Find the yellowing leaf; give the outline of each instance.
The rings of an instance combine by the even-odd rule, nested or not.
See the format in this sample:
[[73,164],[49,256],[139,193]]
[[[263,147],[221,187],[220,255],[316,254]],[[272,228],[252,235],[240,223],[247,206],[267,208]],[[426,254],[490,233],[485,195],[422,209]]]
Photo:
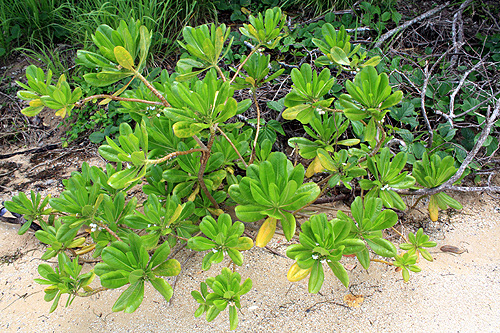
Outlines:
[[242,13],[246,15],[250,15],[251,13],[251,11],[244,7],[240,7],[242,8],[240,9]]
[[430,198],[429,204],[428,207],[429,212],[431,221],[433,221],[434,222],[438,220],[438,205],[436,197],[433,194]]
[[187,200],[193,202],[195,200],[196,196],[199,192],[200,188],[199,189],[199,185],[197,185],[194,190],[189,196]]
[[116,46],[114,49],[114,54],[117,61],[121,66],[127,69],[132,70],[133,70],[134,66],[134,61],[131,55],[130,54],[124,47],[120,46]]
[[172,215],[167,225],[169,225],[173,223],[181,214],[183,209],[183,206],[179,204],[178,205],[176,209]]
[[209,212],[217,216],[219,216],[225,212],[221,209],[206,208],[210,211]]
[[303,269],[299,267],[297,262],[295,262],[290,268],[287,274],[287,279],[291,282],[296,282],[301,280],[308,276],[312,269],[312,265],[309,269]]
[[75,239],[66,247],[71,248],[79,247],[84,244],[85,240],[85,238],[83,237],[79,237],[81,238]]
[[67,114],[67,110],[66,107],[64,107],[60,109],[55,113],[56,116],[60,116],[61,118],[65,118],[66,114]]
[[75,251],[76,256],[77,255],[81,255],[87,253],[91,251],[95,248],[96,244],[93,244],[82,247],[80,250]]
[[309,165],[306,171],[305,176],[308,178],[312,177],[314,174],[320,172],[324,169],[320,161],[318,156],[316,156],[312,162]]
[[257,236],[255,241],[255,245],[259,247],[265,247],[272,238],[274,235],[276,228],[277,219],[272,217],[268,217],[264,222],[260,228]]
[[43,106],[43,104],[41,100],[39,99],[34,99],[29,102],[29,105],[33,107],[38,107]]
[[349,307],[353,307],[357,308],[360,307],[364,300],[364,298],[362,295],[358,295],[348,294],[344,296],[344,301],[347,305]]

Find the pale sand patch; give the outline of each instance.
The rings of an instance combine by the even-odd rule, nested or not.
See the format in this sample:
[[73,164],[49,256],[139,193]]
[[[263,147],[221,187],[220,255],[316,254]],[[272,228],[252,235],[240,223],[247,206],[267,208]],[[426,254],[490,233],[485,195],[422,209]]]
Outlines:
[[[351,281],[350,293],[365,296],[360,308],[346,308],[343,298],[348,292],[328,270],[320,294],[312,295],[307,292],[307,280],[292,284],[286,280],[286,272],[293,261],[275,255],[265,250],[255,248],[245,253],[245,263],[238,270],[244,279],[251,277],[254,287],[242,300],[242,308],[239,314],[239,332],[416,332],[420,331],[441,332],[500,332],[500,224],[499,201],[484,195],[476,194],[460,198],[465,208],[461,213],[450,216],[443,212],[438,223],[430,223],[428,219],[422,220],[433,240],[438,241],[438,247],[431,250],[435,262],[421,261],[422,273],[413,274],[409,283],[404,283],[400,274],[390,267],[374,262],[367,272],[358,265],[349,274]],[[77,298],[69,308],[65,308],[63,301],[54,313],[49,314],[50,303],[43,301],[43,288],[32,280],[38,277],[37,269],[43,249],[31,232],[21,237],[16,234],[18,227],[0,223],[0,256],[11,255],[18,250],[25,255],[11,263],[0,265],[0,330],[4,332],[178,332],[217,332],[228,331],[227,313],[222,314],[210,324],[203,318],[194,318],[193,314],[198,305],[190,295],[191,290],[199,288],[199,283],[207,277],[218,273],[228,262],[213,266],[209,272],[203,272],[200,267],[202,254],[197,253],[188,260],[190,250],[182,251],[177,257],[184,267],[176,286],[173,301],[170,307],[152,287],[147,287],[144,302],[134,314],[112,313],[111,308],[121,291],[114,290],[89,298]],[[439,247],[446,244],[458,246],[469,251],[459,255],[440,252]],[[282,254],[286,251],[286,241],[278,237],[272,241],[271,247]],[[354,264],[354,259],[344,258],[343,263]]]

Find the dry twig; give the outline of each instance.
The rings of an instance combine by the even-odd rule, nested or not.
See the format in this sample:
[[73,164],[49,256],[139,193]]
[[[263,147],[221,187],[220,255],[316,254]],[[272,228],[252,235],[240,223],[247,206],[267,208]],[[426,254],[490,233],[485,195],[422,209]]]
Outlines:
[[448,6],[449,2],[446,2],[446,3],[431,10],[409,21],[408,21],[401,25],[393,29],[392,29],[381,36],[374,46],[375,48],[379,48],[385,41],[386,40],[399,32],[416,23],[430,17],[439,12]]

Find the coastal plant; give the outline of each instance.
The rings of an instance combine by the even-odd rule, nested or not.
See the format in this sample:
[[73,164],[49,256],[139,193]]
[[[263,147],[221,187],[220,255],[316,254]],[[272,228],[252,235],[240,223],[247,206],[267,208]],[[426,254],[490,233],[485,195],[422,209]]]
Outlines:
[[[269,126],[279,133],[283,128],[277,120],[263,122],[258,92],[263,86],[283,77],[281,69],[269,68],[270,59],[264,52],[277,48],[285,34],[286,16],[278,7],[249,18],[239,31],[253,43],[252,50],[232,67],[224,65],[224,58],[230,47],[230,26],[212,24],[185,28],[181,45],[186,52],[177,62],[174,74],[160,69],[149,80],[146,69],[152,33],[137,20],[123,21],[115,28],[102,24],[94,34],[95,52],[78,51],[79,64],[93,70],[83,76],[89,85],[110,87],[111,93],[80,97],[81,89],[68,90],[63,77],[53,84],[52,75],[34,67],[27,68],[28,83],[19,94],[29,104],[23,113],[32,115],[48,107],[62,117],[94,100],[102,104],[115,103],[136,122],[133,126],[122,122],[115,138],[106,137],[98,152],[108,162],[104,171],[86,164],[62,183],[65,189],[58,198],[42,199],[38,195],[16,197],[5,207],[39,222],[43,230],[36,236],[50,247],[49,256],[59,256],[63,265],[70,265],[64,256],[91,255],[101,261],[91,271],[100,278],[101,287],[89,287],[87,277],[78,279],[77,269],[66,273],[72,276],[71,286],[55,283],[58,279],[44,266],[42,276],[51,281],[50,300],[63,293],[80,296],[80,286],[87,294],[127,286],[113,305],[112,311],[134,312],[143,301],[145,284],[150,283],[168,302],[174,291],[163,277],[179,275],[181,267],[170,248],[206,251],[200,267],[206,271],[220,270],[222,261],[229,260],[235,265],[208,279],[192,295],[199,304],[196,317],[206,314],[207,322],[229,307],[230,329],[236,329],[240,297],[252,288],[249,278],[241,284],[242,251],[252,249],[253,241],[247,235],[254,230],[256,247],[266,247],[276,234],[283,234],[288,242],[287,256],[295,261],[288,272],[289,281],[297,281],[309,276],[309,291],[315,293],[321,289],[325,277],[323,263],[327,265],[344,286],[349,286],[348,276],[341,262],[343,255],[355,255],[364,268],[368,268],[375,255],[395,261],[385,262],[402,268],[404,280],[419,269],[415,264],[418,253],[426,255],[422,248],[432,244],[419,232],[407,254],[399,255],[395,245],[384,237],[385,230],[394,226],[399,219],[394,209],[404,210],[406,206],[399,194],[400,190],[413,191],[416,177],[421,186],[437,186],[452,170],[447,159],[438,175],[416,160],[415,178],[410,175],[407,152],[393,152],[386,144],[393,130],[385,121],[387,113],[402,100],[403,93],[390,85],[388,74],[374,67],[379,60],[357,47],[352,50],[345,29],[325,28],[320,51],[335,64],[327,64],[349,78],[335,96],[332,92],[336,80],[328,67],[314,69],[309,63],[291,70],[292,90],[284,97],[282,118],[302,122],[305,136],[289,138],[289,145],[296,149],[298,155],[290,156],[276,149],[268,137],[259,138],[259,133]],[[310,211],[310,206],[321,196],[327,197],[346,188],[355,197],[347,213],[337,210],[335,219]],[[251,98],[240,97],[249,89]],[[431,158],[435,166],[441,161]]]

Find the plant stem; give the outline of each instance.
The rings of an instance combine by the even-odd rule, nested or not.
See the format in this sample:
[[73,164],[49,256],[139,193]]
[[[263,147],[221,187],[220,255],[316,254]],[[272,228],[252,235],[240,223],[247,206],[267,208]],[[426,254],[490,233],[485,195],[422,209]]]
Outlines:
[[364,162],[367,158],[368,157],[373,157],[380,149],[382,145],[385,140],[386,136],[385,132],[380,122],[377,122],[377,127],[379,128],[381,135],[380,141],[379,139],[374,149],[371,153],[366,156],[359,159],[357,163],[359,164],[360,163]]
[[229,143],[237,154],[244,165],[246,169],[246,167],[248,167],[247,163],[245,161],[238,150],[237,149],[233,143],[230,139],[222,130],[223,129],[217,128],[218,130]]
[[143,99],[128,98],[110,95],[104,94],[97,94],[99,95],[95,95],[87,97],[75,103],[75,107],[79,108],[81,107],[88,102],[95,99],[109,99],[117,101],[136,102],[153,105],[163,106],[163,103],[155,101],[141,100]]
[[375,262],[383,263],[390,266],[394,266],[394,264],[390,262],[384,260],[372,258],[369,260]]
[[228,81],[227,80],[223,73],[221,69],[218,65],[216,65],[214,66],[217,71],[221,77],[223,81],[224,82]]
[[409,211],[413,210],[420,201],[424,198],[428,196],[429,195],[422,195],[418,197],[416,201],[408,210]]
[[150,91],[152,91],[155,96],[161,100],[163,106],[168,107],[170,107],[170,105],[163,95],[155,88],[153,87],[149,81],[147,81],[146,77],[145,79],[141,73],[135,70],[134,69],[134,74],[141,80]]
[[[307,204],[291,213],[294,215],[298,213],[298,212],[308,207],[314,203],[317,199],[321,197],[329,186],[326,184],[322,189],[316,198]],[[318,183],[318,186],[320,186],[323,184],[327,183],[329,179],[333,177],[333,174],[330,174],[330,175]]]
[[254,142],[252,149],[251,157],[249,161],[249,164],[252,164],[255,157],[255,147],[256,147],[259,134],[260,130],[260,108],[257,101],[256,97],[256,93],[254,89],[253,92],[253,100],[256,107],[257,113],[257,124],[255,137]]
[[203,151],[200,160],[200,168],[198,174],[198,181],[201,188],[216,210],[220,209],[218,204],[208,190],[204,181],[203,177],[206,167],[206,165],[210,156],[211,150],[215,136],[215,131],[217,127],[216,123],[210,130],[211,134],[210,135],[209,141],[206,147],[208,149]]
[[208,150],[208,149],[204,143],[196,136],[198,135],[193,135],[192,137],[197,143],[200,147],[206,150]]
[[120,237],[105,224],[100,222],[97,222],[97,221],[93,223],[95,223],[99,225],[99,226],[103,228],[107,231],[114,237],[119,241],[122,241]]
[[181,155],[186,155],[195,152],[204,152],[208,150],[205,148],[194,148],[186,151],[177,151],[169,154],[161,158],[153,160],[148,160],[148,163],[155,164],[159,164]]
[[84,297],[89,297],[96,294],[97,293],[108,290],[108,288],[104,287],[100,287],[98,288],[97,288],[87,292],[78,292],[74,293],[75,296]]
[[396,229],[397,228],[391,227],[391,229],[399,235],[404,241],[408,243],[408,241],[405,236]]
[[252,49],[252,50],[242,63],[239,65],[233,77],[230,81],[230,84],[232,84],[242,68],[246,63],[251,56],[256,52],[261,45],[262,44],[258,44],[257,46]]

